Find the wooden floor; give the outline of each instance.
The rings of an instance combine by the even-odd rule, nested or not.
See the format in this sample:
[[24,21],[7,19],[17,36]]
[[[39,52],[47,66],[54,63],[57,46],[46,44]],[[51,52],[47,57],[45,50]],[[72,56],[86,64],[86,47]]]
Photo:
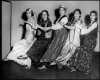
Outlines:
[[100,78],[99,75],[100,68],[99,70],[100,64],[99,66],[100,55],[99,53],[95,53],[95,55],[93,55],[93,62],[92,66],[93,70],[92,73],[87,75],[77,71],[75,72],[70,72],[70,69],[66,68],[67,69],[60,70],[56,69],[56,66],[52,67],[52,70],[51,68],[46,70],[40,70],[42,71],[37,70],[33,67],[32,66],[31,70],[27,70],[24,68],[15,63],[11,62],[2,62],[2,76],[3,78],[7,78],[22,79],[98,79]]

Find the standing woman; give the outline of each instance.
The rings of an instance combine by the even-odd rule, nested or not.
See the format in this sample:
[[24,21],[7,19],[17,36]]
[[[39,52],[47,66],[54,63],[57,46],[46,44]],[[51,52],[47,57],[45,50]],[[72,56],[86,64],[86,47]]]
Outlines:
[[55,60],[60,53],[63,46],[64,45],[67,38],[68,33],[67,30],[62,26],[66,24],[67,24],[68,20],[66,14],[66,8],[64,6],[60,6],[59,8],[59,12],[60,16],[56,22],[56,24],[55,24],[50,28],[54,30],[55,30],[55,34],[53,39],[49,47],[46,52],[43,56],[41,60],[41,62],[51,62]]
[[39,63],[41,58],[47,49],[52,39],[52,30],[44,31],[43,29],[47,27],[51,27],[52,25],[52,23],[49,17],[49,14],[47,10],[43,10],[40,14],[40,18],[38,15],[39,18],[37,22],[38,24],[38,26],[42,27],[40,28],[38,27],[36,32],[36,36],[37,40],[36,41],[32,46],[28,52],[27,53],[29,57],[30,55],[30,59],[31,58],[33,63],[37,63],[35,65],[36,67]]
[[[69,25],[70,28],[68,29],[70,29],[68,37],[64,46],[63,47],[63,48],[60,54],[57,58],[56,60],[58,64],[59,63],[62,65],[67,65],[67,62],[74,53],[77,47],[78,48],[80,45],[80,35],[82,27],[81,13],[81,10],[79,9],[75,9],[73,13],[74,15],[74,19],[72,24],[71,25],[70,27]],[[67,28],[69,27],[68,26],[64,26]]]
[[92,62],[92,55],[94,51],[94,49],[96,46],[97,32],[98,28],[97,23],[97,12],[95,11],[91,11],[90,14],[90,21],[88,17],[88,22],[91,22],[85,27],[87,28],[82,29],[81,34],[83,37],[84,35],[84,38],[80,47],[78,48],[73,56],[69,61],[69,65],[72,70],[72,66],[73,67],[82,72],[84,72],[88,74],[91,70]]

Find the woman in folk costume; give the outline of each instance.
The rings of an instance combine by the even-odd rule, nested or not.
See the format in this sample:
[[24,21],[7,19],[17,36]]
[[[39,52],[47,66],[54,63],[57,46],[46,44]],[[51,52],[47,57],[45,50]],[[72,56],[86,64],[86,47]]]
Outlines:
[[30,8],[26,9],[25,13],[27,14],[23,17],[27,19],[25,19],[26,27],[26,33],[25,38],[21,40],[16,43],[15,44],[13,47],[13,48],[7,56],[5,60],[7,60],[5,61],[11,60],[18,63],[19,64],[27,67],[28,68],[32,67],[31,66],[31,61],[30,57],[28,57],[26,53],[27,53],[27,52],[34,43],[36,39],[34,36],[35,36],[36,30],[35,31],[36,27],[35,25],[36,23],[35,18],[35,14],[33,12]]
[[27,55],[31,58],[32,62],[37,69],[37,66],[41,65],[40,64],[40,60],[42,56],[43,56],[49,45],[52,39],[52,30],[45,31],[44,28],[48,27],[48,28],[52,26],[52,23],[49,17],[49,12],[46,10],[42,10],[38,17],[38,22],[37,20],[38,26],[36,32],[36,38],[37,38],[36,42],[35,42],[27,53]]
[[[73,15],[74,13],[74,20],[70,27],[66,25],[64,27],[71,29],[70,30],[68,35],[68,39],[67,37],[66,42],[62,49],[62,50],[60,54],[54,62],[57,62],[58,64],[65,65],[67,64],[67,62],[74,53],[76,49],[76,48],[80,46],[80,35],[82,27],[81,14],[81,10],[79,9],[75,9]],[[54,64],[53,62],[52,64]]]
[[[60,53],[62,48],[63,48],[63,44],[64,45],[66,40],[68,36],[68,32],[66,28],[62,27],[66,24],[67,24],[68,20],[66,14],[65,16],[66,10],[67,9],[63,6],[60,6],[59,8],[59,12],[60,16],[56,22],[56,24],[54,24],[51,28],[47,28],[44,30],[48,30],[51,29],[55,30],[55,34],[51,43],[49,47],[41,59],[41,62],[51,62],[55,60]],[[45,65],[43,65],[40,69],[46,68],[45,67]]]
[[90,14],[90,19],[87,15],[86,21],[85,19],[85,24],[86,24],[84,29],[82,29],[81,34],[82,41],[80,47],[76,49],[75,54],[71,57],[69,61],[68,60],[69,68],[70,68],[75,71],[76,70],[78,70],[87,74],[91,72],[92,68],[91,69],[92,63],[92,55],[94,51],[95,46],[96,48],[97,33],[98,28],[97,23],[97,12],[95,11],[91,11]]

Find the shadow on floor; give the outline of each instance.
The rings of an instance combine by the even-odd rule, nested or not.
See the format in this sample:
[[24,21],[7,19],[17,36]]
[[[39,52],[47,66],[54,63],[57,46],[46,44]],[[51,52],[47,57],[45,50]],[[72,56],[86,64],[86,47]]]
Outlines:
[[59,70],[55,69],[56,67],[56,65],[53,69],[41,70],[42,71],[37,70],[33,67],[32,66],[31,70],[27,70],[21,66],[16,63],[15,63],[11,61],[5,62],[3,60],[2,65],[2,76],[3,78],[7,78],[22,79],[98,79],[100,78],[99,75],[99,70],[100,72],[99,67],[100,67],[99,63],[100,57],[99,59],[100,55],[100,54],[98,55],[93,55],[93,63],[92,65],[93,69],[92,73],[87,75],[77,71],[78,72],[69,72],[71,71],[67,68],[63,70]]

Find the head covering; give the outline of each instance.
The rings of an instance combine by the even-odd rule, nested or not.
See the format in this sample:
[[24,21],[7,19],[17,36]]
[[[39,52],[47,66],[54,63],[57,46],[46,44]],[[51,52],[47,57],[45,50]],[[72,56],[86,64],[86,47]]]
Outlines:
[[59,5],[59,8],[66,8],[62,5]]
[[64,8],[65,12],[66,10],[65,6],[61,5],[59,5],[59,9],[62,8]]

